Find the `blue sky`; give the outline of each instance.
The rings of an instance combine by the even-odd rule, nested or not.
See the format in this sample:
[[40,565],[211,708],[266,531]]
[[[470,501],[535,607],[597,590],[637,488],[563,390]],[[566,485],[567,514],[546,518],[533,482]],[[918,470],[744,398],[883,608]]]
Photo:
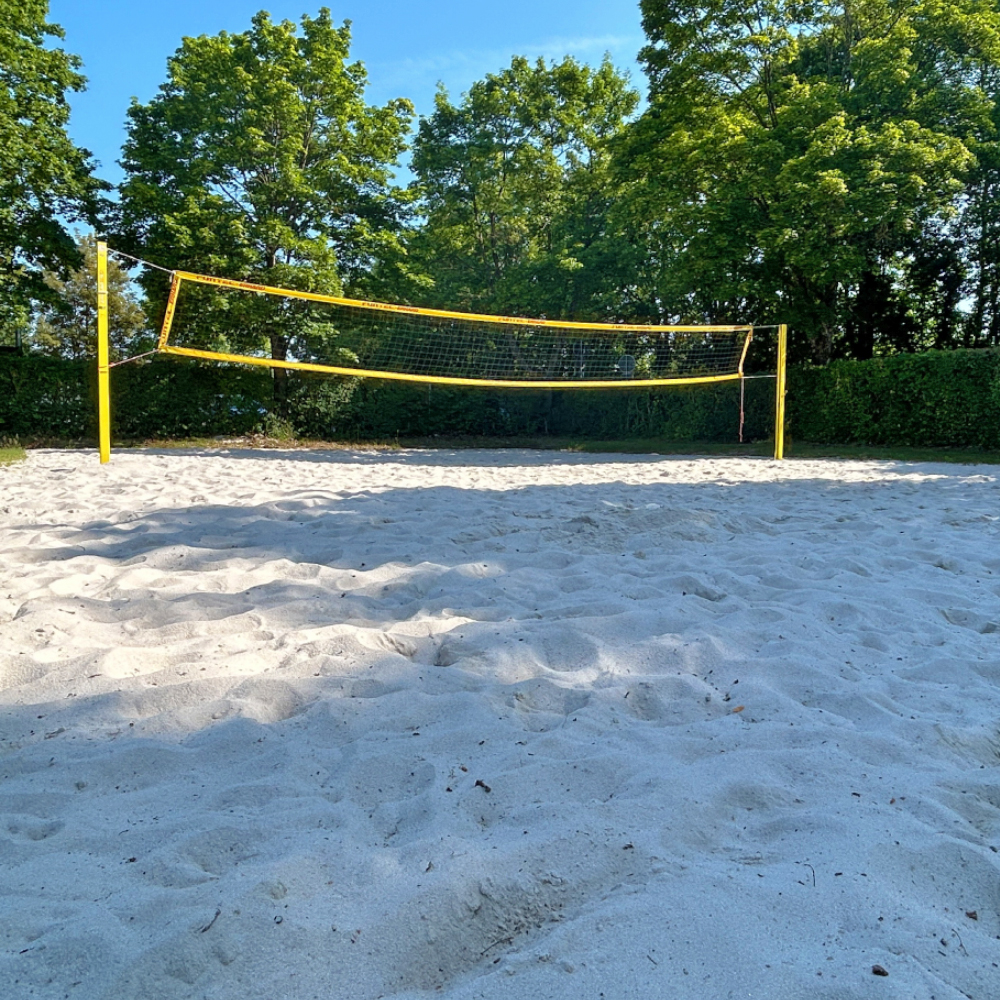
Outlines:
[[634,59],[644,40],[637,0],[502,0],[496,4],[469,0],[314,0],[175,0],[160,4],[131,0],[50,0],[50,21],[61,25],[67,34],[61,46],[82,58],[89,90],[74,97],[70,133],[76,142],[89,149],[100,163],[99,175],[115,183],[122,178],[116,163],[124,137],[125,112],[132,97],[148,102],[166,77],[166,59],[177,49],[183,36],[245,31],[257,10],[267,9],[273,18],[299,21],[303,11],[314,15],[325,2],[337,21],[352,21],[352,57],[364,61],[369,73],[369,101],[377,104],[398,96],[412,99],[419,113],[429,113],[438,80],[456,97],[474,81],[509,64],[512,55],[553,58],[570,55],[596,66],[607,51],[618,68],[630,71],[635,86],[644,93],[644,79]]

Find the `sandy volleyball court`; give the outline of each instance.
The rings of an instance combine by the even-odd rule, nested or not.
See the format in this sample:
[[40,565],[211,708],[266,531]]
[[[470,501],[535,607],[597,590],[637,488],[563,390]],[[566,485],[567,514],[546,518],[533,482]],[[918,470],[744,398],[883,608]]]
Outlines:
[[574,455],[530,452],[118,452],[104,469],[91,452],[41,451],[0,472],[0,980],[4,997],[308,1000],[576,998],[996,1000],[1000,987],[1000,475],[996,467]]

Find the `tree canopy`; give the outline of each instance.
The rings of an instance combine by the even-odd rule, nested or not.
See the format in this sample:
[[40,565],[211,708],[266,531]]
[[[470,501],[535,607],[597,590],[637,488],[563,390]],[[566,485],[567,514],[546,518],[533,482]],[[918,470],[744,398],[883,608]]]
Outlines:
[[420,122],[412,163],[423,222],[411,246],[416,260],[434,280],[431,302],[473,309],[568,318],[593,318],[628,313],[627,291],[636,253],[614,215],[619,186],[611,172],[611,149],[639,102],[639,95],[607,59],[596,71],[570,58],[549,64],[516,56],[507,69],[476,82],[456,105],[442,88],[436,98],[434,112]]
[[79,253],[66,225],[75,222],[96,223],[100,192],[108,186],[95,179],[90,153],[74,144],[65,131],[70,111],[66,94],[81,91],[85,85],[78,58],[46,42],[64,37],[61,28],[47,22],[48,0],[0,0],[0,326],[14,323],[23,326],[30,302],[50,296],[43,277],[45,270],[62,272],[79,263]]
[[866,358],[878,347],[910,349],[929,345],[956,326],[955,311],[971,275],[997,264],[965,255],[955,235],[970,223],[966,192],[987,167],[996,126],[1000,10],[985,0],[827,2],[642,0],[643,23],[650,43],[640,53],[650,79],[650,106],[630,136],[628,169],[640,182],[645,213],[660,223],[656,251],[662,262],[661,298],[675,312],[718,319],[750,314],[762,320],[784,319],[811,333],[811,356],[818,361],[840,352]]
[[[410,138],[415,112],[403,97],[375,107],[366,103],[367,70],[350,56],[350,22],[335,25],[327,8],[294,24],[257,13],[246,32],[182,39],[156,97],[129,109],[115,244],[164,265],[302,289],[350,293],[455,309],[579,319],[791,323],[798,357],[816,361],[936,347],[1000,345],[1000,10],[994,0],[641,0],[648,104],[607,58],[596,69],[572,59],[532,61],[519,55],[454,99],[443,87],[415,131],[409,189],[395,187],[393,172]],[[28,327],[32,300],[71,293],[65,271],[80,262],[65,222],[93,218],[100,189],[88,155],[66,138],[67,94],[84,86],[77,59],[47,44],[60,30],[45,23],[45,1],[0,2],[0,271],[0,323]],[[270,352],[273,358],[330,358],[338,333],[301,304],[222,296],[204,288],[190,290],[189,332],[205,346]],[[147,308],[155,315],[166,297],[163,276],[145,276]]]
[[[32,335],[33,344],[44,353],[76,360],[96,356],[97,328],[97,246],[94,237],[78,237],[76,246],[82,263],[64,276],[48,270],[43,277],[51,293],[50,300],[39,309]],[[150,348],[153,344],[144,310],[127,271],[111,256],[108,261],[108,298],[110,354],[112,360]]]
[[[186,38],[168,63],[168,78],[150,104],[133,103],[128,113],[120,219],[123,240],[162,264],[281,286],[333,293],[359,279],[378,256],[397,245],[404,201],[391,184],[392,168],[403,151],[413,113],[410,102],[399,98],[380,108],[365,104],[366,72],[361,62],[349,62],[350,22],[337,27],[324,7],[315,18],[303,15],[300,29],[291,21],[276,23],[260,11],[244,33]],[[236,311],[213,308],[206,292],[204,334],[245,349],[251,342],[266,341],[274,358],[284,359],[301,325],[295,309],[264,313],[252,303]]]

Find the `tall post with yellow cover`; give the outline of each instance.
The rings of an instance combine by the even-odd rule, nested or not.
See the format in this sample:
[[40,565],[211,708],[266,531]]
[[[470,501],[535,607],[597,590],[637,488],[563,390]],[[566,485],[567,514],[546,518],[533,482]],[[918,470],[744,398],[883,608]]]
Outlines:
[[787,352],[787,325],[782,324],[778,328],[776,379],[775,432],[774,438],[775,442],[774,457],[776,461],[784,458],[784,435],[785,413]]
[[105,242],[97,241],[97,327],[98,393],[99,443],[100,463],[107,463],[110,459],[111,440],[110,417],[108,289],[108,248]]

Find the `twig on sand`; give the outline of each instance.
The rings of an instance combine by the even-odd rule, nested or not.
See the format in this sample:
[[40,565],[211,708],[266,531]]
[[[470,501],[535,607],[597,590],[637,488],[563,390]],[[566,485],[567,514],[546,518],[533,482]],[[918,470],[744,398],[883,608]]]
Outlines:
[[480,954],[480,958],[485,957],[488,953],[490,951],[498,945],[503,944],[510,944],[513,940],[513,936],[507,936],[499,939],[489,946]]
[[811,872],[812,876],[812,884],[815,889],[816,886],[816,875],[814,867],[810,864],[805,862],[796,862],[796,863],[809,868]]

